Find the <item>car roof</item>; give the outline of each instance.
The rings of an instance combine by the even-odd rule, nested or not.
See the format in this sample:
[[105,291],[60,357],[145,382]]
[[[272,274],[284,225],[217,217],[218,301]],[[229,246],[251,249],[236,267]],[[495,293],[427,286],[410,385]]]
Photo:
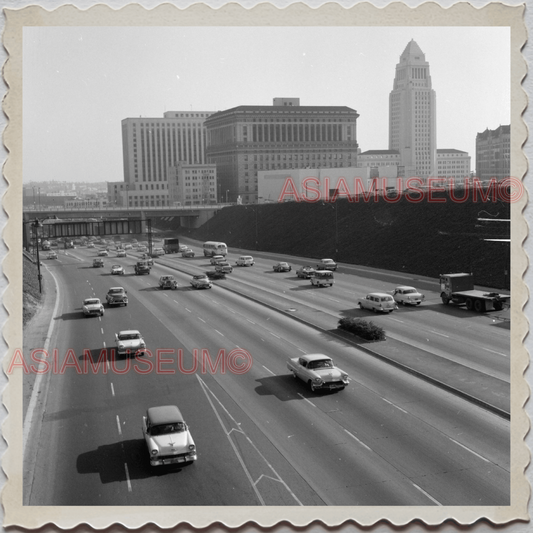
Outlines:
[[387,293],[381,292],[373,292],[368,294],[368,296],[386,297],[391,297],[391,295]]
[[334,262],[334,260],[330,258],[325,258],[320,261],[324,262]]
[[397,285],[396,290],[415,289],[416,291],[415,287],[410,286],[406,286],[402,285],[404,286],[398,286]]
[[88,297],[90,298],[86,298],[85,297],[84,302],[94,301],[95,302],[100,302],[100,299],[95,297]]
[[111,287],[109,290],[109,291],[114,290],[124,290],[124,288],[122,287]]
[[304,359],[309,362],[309,361],[313,361],[326,359],[330,360],[332,358],[331,357],[324,354],[316,353],[312,354],[306,354],[300,357],[300,359]]
[[119,335],[132,334],[139,334],[141,333],[137,330],[123,330],[119,332]]
[[167,405],[165,406],[152,407],[147,410],[147,414],[150,421],[153,425],[157,425],[176,422],[184,420],[177,406],[173,405]]

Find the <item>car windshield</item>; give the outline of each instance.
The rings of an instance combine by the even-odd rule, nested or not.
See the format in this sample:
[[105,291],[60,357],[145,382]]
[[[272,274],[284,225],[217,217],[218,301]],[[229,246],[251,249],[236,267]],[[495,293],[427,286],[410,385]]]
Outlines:
[[389,301],[393,300],[392,296],[384,296],[386,297],[382,297],[381,300],[382,301]]
[[135,340],[140,339],[140,334],[138,333],[128,333],[126,334],[119,334],[119,340]]
[[109,292],[111,294],[115,294],[122,293],[123,291],[123,289],[110,289]]
[[88,299],[83,303],[86,305],[93,305],[98,304],[101,302],[97,299]]
[[112,268],[115,269],[119,269],[122,267],[119,265],[113,265]]
[[416,289],[412,288],[414,289],[409,289],[403,290],[403,293],[406,294],[416,293]]
[[174,422],[176,423],[163,424],[151,427],[150,432],[152,436],[156,436],[161,435],[176,433],[185,431],[186,427],[184,422]]
[[323,359],[325,360],[312,361],[309,363],[308,368],[312,369],[329,368],[333,368],[333,364],[332,360],[328,359]]

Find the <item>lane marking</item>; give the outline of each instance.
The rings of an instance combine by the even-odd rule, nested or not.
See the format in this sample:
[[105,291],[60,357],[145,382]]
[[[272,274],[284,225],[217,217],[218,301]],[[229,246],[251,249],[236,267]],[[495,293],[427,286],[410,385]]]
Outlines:
[[113,397],[115,397],[115,392],[114,390],[113,383],[110,383],[112,394]]
[[486,462],[490,463],[491,461],[484,457],[480,455],[471,449],[461,443],[450,437],[448,437],[451,441],[460,446],[463,448]]
[[398,409],[406,414],[410,414],[409,413],[397,405],[390,401],[385,398],[382,398],[384,401],[397,409]]
[[500,356],[508,357],[507,354],[503,353],[488,349],[489,348],[482,348],[486,351],[493,353],[497,355],[502,355]]
[[360,440],[354,435],[349,431],[347,429],[343,428],[346,433],[354,439],[362,446],[367,449],[367,450],[372,452],[373,450],[368,446]]
[[118,431],[119,435],[122,436],[122,433],[120,423],[119,415],[116,415],[116,419]]
[[434,334],[447,338],[450,338],[450,336],[433,330],[430,330],[431,333]]
[[305,398],[301,393],[298,393],[299,396],[308,403],[312,405],[312,406],[316,408],[316,405],[312,403],[309,399]]
[[224,334],[219,331],[215,329],[214,331],[218,333],[219,335],[224,336]]
[[391,317],[389,318],[393,321],[395,321],[403,324],[404,322],[404,321]]
[[130,492],[132,492],[132,488],[129,473],[127,463],[124,463],[125,470],[127,483],[129,493]]
[[437,505],[440,506],[442,506],[443,505],[425,491],[420,487],[414,483],[412,481],[413,486],[416,488]]
[[269,332],[270,334],[275,337],[279,339],[281,339],[281,337],[277,335],[270,331]]
[[265,370],[267,370],[270,374],[275,375],[273,372],[263,365],[262,365]]
[[206,323],[206,322],[203,318],[199,317],[197,318],[204,323]]

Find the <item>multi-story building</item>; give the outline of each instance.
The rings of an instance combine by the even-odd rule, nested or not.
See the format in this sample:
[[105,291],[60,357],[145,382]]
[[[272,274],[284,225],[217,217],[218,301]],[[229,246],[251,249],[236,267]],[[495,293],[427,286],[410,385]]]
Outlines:
[[201,205],[217,203],[217,190],[216,165],[204,164],[193,164],[179,163],[169,169],[169,205]]
[[180,162],[195,164],[205,164],[206,134],[204,122],[213,112],[177,111],[165,112],[163,118],[127,118],[122,121],[124,183],[110,183],[108,187],[109,205],[149,206],[168,205],[169,200],[168,187],[169,168],[175,166]]
[[216,164],[218,181],[220,185],[221,199],[233,202],[252,203],[258,202],[258,171],[289,169],[354,167],[357,163],[357,136],[356,121],[359,115],[356,111],[348,107],[299,106],[299,98],[275,98],[273,106],[240,106],[216,113],[208,117],[205,123],[207,131],[207,161]]
[[487,181],[493,178],[499,181],[510,176],[510,125],[502,125],[494,130],[487,129],[483,132],[476,135],[476,176],[481,181]]
[[471,157],[467,152],[455,149],[437,149],[437,177],[444,178],[451,183],[452,179],[455,186],[464,184],[465,180],[470,177],[471,163]]
[[385,175],[388,177],[398,177],[398,169],[401,165],[399,150],[368,150],[358,154],[358,159],[357,166],[363,168],[371,168],[373,177],[378,177]]
[[436,156],[436,95],[432,87],[429,69],[429,63],[425,60],[425,56],[416,42],[411,40],[400,57],[400,61],[396,66],[396,70],[393,88],[389,97],[389,149],[398,151],[400,155],[399,175],[404,178],[417,177],[424,179],[430,176],[435,176],[437,171]]

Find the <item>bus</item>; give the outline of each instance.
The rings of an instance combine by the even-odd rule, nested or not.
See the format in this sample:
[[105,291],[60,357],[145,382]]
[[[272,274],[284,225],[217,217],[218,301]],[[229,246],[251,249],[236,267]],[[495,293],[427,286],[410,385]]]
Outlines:
[[163,249],[165,254],[175,253],[179,252],[179,239],[177,238],[165,238],[164,240]]
[[227,246],[224,242],[208,241],[203,244],[203,250],[204,256],[213,256],[218,255],[227,256]]

